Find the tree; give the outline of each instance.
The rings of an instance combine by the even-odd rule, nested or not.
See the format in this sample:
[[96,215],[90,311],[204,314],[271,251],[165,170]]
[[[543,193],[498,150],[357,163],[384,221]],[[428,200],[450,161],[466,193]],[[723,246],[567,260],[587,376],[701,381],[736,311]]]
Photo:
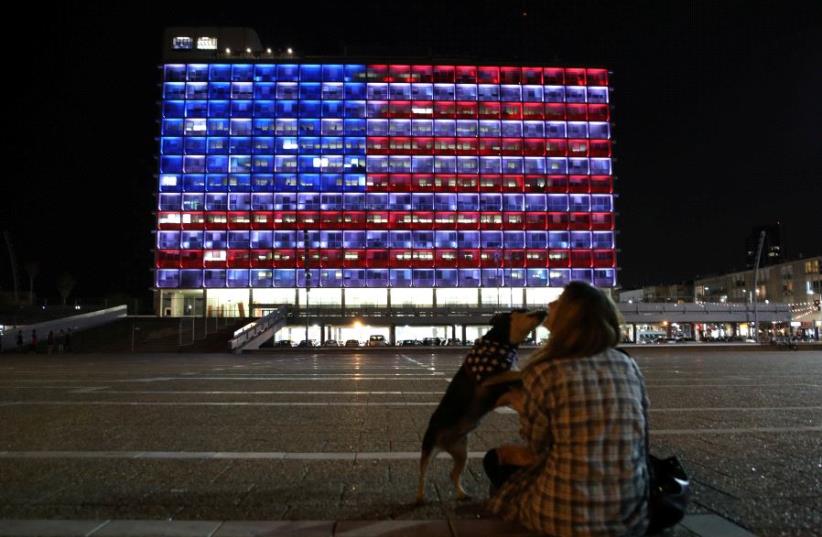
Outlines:
[[76,284],[76,280],[68,273],[63,273],[58,279],[57,283],[57,287],[62,299],[62,304],[66,305],[67,300],[73,289]]
[[29,261],[24,266],[29,278],[29,302],[32,306],[34,303],[34,295],[33,288],[34,282],[36,278],[39,274],[39,264],[35,261]]

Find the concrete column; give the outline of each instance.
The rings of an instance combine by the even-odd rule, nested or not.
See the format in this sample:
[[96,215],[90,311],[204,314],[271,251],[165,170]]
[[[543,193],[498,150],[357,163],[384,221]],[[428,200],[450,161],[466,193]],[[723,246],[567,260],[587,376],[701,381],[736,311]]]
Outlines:
[[637,342],[637,327],[636,323],[634,323],[630,326],[632,326],[632,332],[631,339],[634,344],[638,343]]
[[396,325],[392,323],[389,327],[389,344],[392,345],[396,345]]
[[462,341],[465,341],[467,338],[466,326],[464,323],[462,326]]
[[326,326],[323,322],[320,325],[320,331],[321,329],[320,336],[320,344],[323,345],[325,341],[326,331]]

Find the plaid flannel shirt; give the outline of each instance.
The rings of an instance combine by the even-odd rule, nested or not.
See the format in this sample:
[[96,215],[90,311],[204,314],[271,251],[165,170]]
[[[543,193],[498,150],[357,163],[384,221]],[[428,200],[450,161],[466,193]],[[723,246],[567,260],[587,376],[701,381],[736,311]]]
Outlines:
[[533,530],[557,537],[586,537],[643,535],[647,524],[647,495],[649,478],[646,461],[646,417],[647,400],[643,377],[633,359],[613,348],[597,355],[584,358],[549,360],[527,370],[523,376],[525,397],[524,411],[520,418],[520,434],[532,451],[538,455],[538,462],[533,466],[519,471],[506,482],[489,501],[489,508],[503,518],[516,521]]

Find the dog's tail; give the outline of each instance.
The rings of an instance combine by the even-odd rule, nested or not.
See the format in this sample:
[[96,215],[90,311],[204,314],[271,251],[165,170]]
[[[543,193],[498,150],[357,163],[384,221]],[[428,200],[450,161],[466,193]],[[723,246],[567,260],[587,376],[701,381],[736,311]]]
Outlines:
[[426,431],[422,443],[420,463],[420,471],[417,495],[416,499],[418,503],[424,502],[425,496],[425,483],[428,465],[431,459],[435,454],[436,448],[436,439],[433,430],[429,427]]

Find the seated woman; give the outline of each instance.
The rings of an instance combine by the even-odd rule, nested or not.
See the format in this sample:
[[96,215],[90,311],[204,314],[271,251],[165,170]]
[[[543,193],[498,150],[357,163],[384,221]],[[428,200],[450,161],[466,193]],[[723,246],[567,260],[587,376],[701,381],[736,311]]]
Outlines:
[[646,464],[647,400],[643,378],[634,359],[614,348],[620,339],[619,313],[612,301],[598,289],[581,282],[571,282],[556,302],[551,303],[545,325],[551,332],[547,345],[535,352],[522,373],[523,388],[509,393],[505,402],[520,414],[520,432],[526,446],[503,446],[487,453],[483,464],[495,490],[488,505],[491,511],[508,520],[515,521],[533,530],[558,537],[573,536],[616,536],[643,535],[647,526],[648,469]]

